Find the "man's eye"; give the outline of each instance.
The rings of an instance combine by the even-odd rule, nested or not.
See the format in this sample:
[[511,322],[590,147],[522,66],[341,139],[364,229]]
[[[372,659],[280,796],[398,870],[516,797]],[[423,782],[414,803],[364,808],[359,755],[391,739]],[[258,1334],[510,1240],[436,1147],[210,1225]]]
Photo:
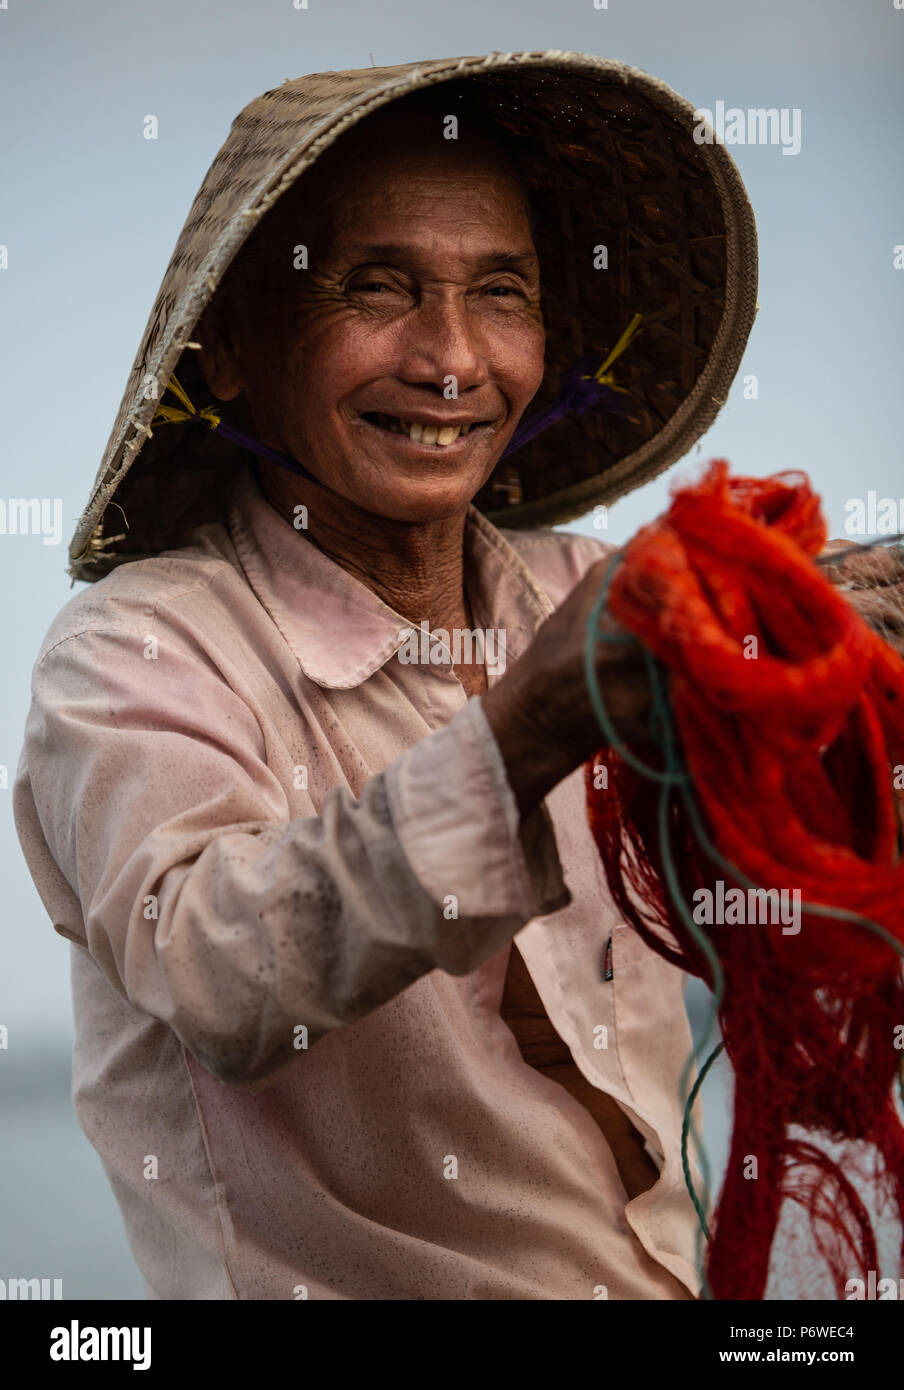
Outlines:
[[389,290],[391,287],[384,282],[370,281],[354,283],[350,288],[356,292],[372,292],[375,290]]
[[507,285],[497,285],[488,287],[488,293],[496,295],[515,295],[520,297],[524,297],[523,292],[515,287]]

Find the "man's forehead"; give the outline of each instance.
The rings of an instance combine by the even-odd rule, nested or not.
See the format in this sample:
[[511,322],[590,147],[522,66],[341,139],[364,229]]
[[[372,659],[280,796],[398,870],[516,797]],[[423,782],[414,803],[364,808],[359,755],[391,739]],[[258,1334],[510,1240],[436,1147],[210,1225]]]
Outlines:
[[[492,134],[482,129],[468,129],[459,142],[442,140],[435,122],[409,119],[400,124],[401,113],[390,108],[363,122],[328,151],[282,197],[259,231],[257,245],[269,259],[302,242],[311,255],[332,261],[412,263],[427,257],[429,244],[447,246],[448,252],[478,271],[503,266],[532,279],[540,275],[534,246],[534,215],[524,183],[506,150]],[[390,126],[398,138],[382,139]],[[418,204],[424,205],[425,216],[418,216]]]
[[467,254],[468,260],[507,261],[512,269],[528,271],[537,264],[530,204],[523,186],[497,177],[478,186],[467,180],[463,185],[451,180],[440,196],[426,196],[420,186],[404,177],[362,181],[362,185],[322,201],[317,219],[323,235],[322,247],[332,253],[379,261],[412,259],[432,248],[447,249],[450,254]]
[[306,190],[337,217],[355,215],[356,206],[366,203],[369,211],[404,209],[407,216],[411,203],[440,200],[477,207],[486,215],[497,210],[506,216],[514,204],[519,207],[527,201],[526,189],[516,171],[493,149],[482,151],[457,150],[450,152],[442,148],[418,145],[390,152],[376,148],[367,160],[350,159],[312,170],[311,178],[298,180],[299,198],[304,198]]
[[[342,255],[370,262],[397,262],[416,261],[435,238],[432,228],[429,236],[418,237],[414,229],[408,237],[390,241],[372,241],[368,237],[352,232],[345,236],[338,234],[334,243],[334,250]],[[471,244],[461,250],[478,269],[505,267],[528,274],[539,266],[538,257],[532,245],[520,241],[516,244],[501,245],[488,237],[483,244]]]
[[465,181],[489,187],[508,197],[510,191],[525,192],[521,175],[501,140],[488,129],[463,126],[454,140],[444,139],[438,119],[415,119],[391,108],[379,111],[347,132],[304,174],[284,198],[289,203],[305,197],[305,191],[329,205],[395,189],[403,190],[414,181]]

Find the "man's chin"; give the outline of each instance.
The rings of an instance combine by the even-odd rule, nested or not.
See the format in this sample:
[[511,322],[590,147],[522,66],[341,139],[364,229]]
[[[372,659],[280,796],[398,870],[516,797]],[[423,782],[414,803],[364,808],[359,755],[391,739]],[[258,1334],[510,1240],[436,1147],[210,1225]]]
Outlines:
[[341,490],[359,509],[391,521],[414,524],[427,524],[460,516],[485,482],[486,470],[445,470],[431,475],[428,471],[394,470],[376,465],[360,477],[349,481]]
[[438,486],[434,483],[381,490],[379,494],[363,495],[355,499],[358,506],[372,514],[393,522],[426,525],[458,517],[464,512],[479,488],[479,484],[473,488]]

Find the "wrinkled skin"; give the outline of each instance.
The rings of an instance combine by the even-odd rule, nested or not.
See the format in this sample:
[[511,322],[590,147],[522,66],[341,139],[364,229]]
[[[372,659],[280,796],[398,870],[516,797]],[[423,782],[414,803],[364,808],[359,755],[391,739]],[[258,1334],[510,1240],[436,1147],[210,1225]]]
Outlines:
[[[388,113],[343,151],[341,161],[325,159],[281,201],[267,233],[273,272],[247,293],[240,289],[215,301],[199,328],[202,368],[213,393],[224,401],[244,392],[260,440],[297,458],[328,486],[324,490],[273,465],[259,466],[266,494],[288,518],[298,502],[309,506],[309,537],[407,619],[449,629],[469,626],[462,571],[462,538],[467,505],[485,482],[543,378],[545,344],[537,260],[524,190],[501,150],[480,136],[451,142],[421,129],[413,142],[409,125]],[[422,445],[362,421],[365,410],[434,423],[487,422],[447,448]],[[297,244],[309,245],[309,269],[285,272]],[[458,399],[445,397],[450,376],[457,382]]]

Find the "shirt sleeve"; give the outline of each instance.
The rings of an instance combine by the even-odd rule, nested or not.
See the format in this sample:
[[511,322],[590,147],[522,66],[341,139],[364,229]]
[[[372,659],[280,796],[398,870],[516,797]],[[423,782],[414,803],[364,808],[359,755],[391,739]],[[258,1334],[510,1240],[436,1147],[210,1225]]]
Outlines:
[[16,793],[18,809],[37,819],[51,857],[80,903],[87,949],[109,982],[136,1007],[169,1025],[192,1055],[225,1083],[256,1089],[296,1055],[297,1027],[304,1025],[309,1046],[331,1030],[356,1021],[435,968],[463,975],[493,956],[528,920],[569,904],[550,819],[543,805],[520,819],[495,740],[476,697],[449,722],[367,781],[358,800],[344,784],[328,790],[317,814],[291,818],[285,791],[267,763],[265,740],[251,701],[235,692],[203,651],[162,643],[155,661],[147,661],[134,631],[105,628],[70,635],[38,660]]

